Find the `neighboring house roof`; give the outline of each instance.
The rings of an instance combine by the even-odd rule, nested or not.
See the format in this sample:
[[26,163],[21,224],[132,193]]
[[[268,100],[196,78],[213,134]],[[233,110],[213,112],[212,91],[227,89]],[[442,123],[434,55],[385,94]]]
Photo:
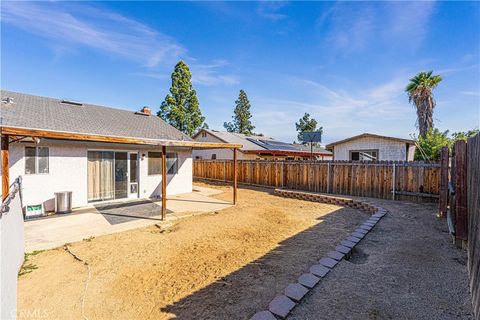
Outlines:
[[[327,155],[333,155],[333,153],[321,147],[315,146],[313,148],[313,152],[316,153],[321,153]],[[310,146],[306,144],[293,144],[293,146],[294,146],[298,149],[305,152],[310,152]]]
[[363,133],[363,134],[358,135],[341,140],[331,143],[326,146],[327,149],[331,149],[336,145],[348,142],[354,140],[362,138],[378,138],[383,139],[400,142],[411,144],[415,144],[415,141],[410,139],[406,139],[393,137],[379,135],[367,133]]
[[194,141],[189,137],[155,115],[148,115],[138,112],[84,103],[73,102],[57,99],[1,90],[1,101],[0,125],[8,127],[54,131],[85,134],[146,139],[158,139],[188,141]]
[[207,129],[202,129],[194,135],[193,138],[194,139],[203,131],[204,131],[215,137],[225,143],[230,143],[243,144],[242,150],[254,150],[258,149],[258,145],[252,141],[246,138],[253,137],[260,137],[264,139],[273,139],[268,137],[258,136],[248,136],[244,134],[239,133],[235,133],[224,131],[219,131]]
[[[240,150],[246,153],[270,153],[281,152],[299,154],[303,154],[306,152],[310,153],[310,149],[306,150],[299,149],[296,144],[294,144],[278,141],[270,137],[258,135],[247,135],[239,133],[206,129],[203,129],[193,136],[194,140],[203,131],[208,133],[225,143],[231,143],[242,144],[243,146]],[[314,153],[331,154],[331,152],[323,150],[314,150]]]

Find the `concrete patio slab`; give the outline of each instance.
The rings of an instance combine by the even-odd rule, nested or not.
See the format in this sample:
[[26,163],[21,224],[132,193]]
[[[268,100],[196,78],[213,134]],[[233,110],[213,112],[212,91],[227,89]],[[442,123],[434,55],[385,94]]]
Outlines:
[[232,204],[210,197],[222,191],[209,188],[195,186],[193,193],[181,194],[168,197],[167,202],[169,212],[165,222],[161,221],[161,201],[154,201],[146,199],[127,200],[103,205],[104,209],[92,207],[76,209],[72,214],[51,216],[25,222],[25,251],[42,250],[54,248],[71,242],[80,241],[89,237],[121,232],[160,223],[166,223],[170,221],[229,208]]

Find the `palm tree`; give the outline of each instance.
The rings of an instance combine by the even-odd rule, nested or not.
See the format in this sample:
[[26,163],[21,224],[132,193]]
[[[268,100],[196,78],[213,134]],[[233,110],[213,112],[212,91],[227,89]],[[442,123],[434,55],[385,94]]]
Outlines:
[[425,138],[429,129],[433,127],[433,110],[435,107],[435,102],[432,91],[442,80],[441,75],[432,75],[433,71],[429,71],[427,72],[421,72],[412,78],[406,88],[406,92],[408,93],[409,101],[411,103],[415,106],[417,114],[417,125],[421,136]]

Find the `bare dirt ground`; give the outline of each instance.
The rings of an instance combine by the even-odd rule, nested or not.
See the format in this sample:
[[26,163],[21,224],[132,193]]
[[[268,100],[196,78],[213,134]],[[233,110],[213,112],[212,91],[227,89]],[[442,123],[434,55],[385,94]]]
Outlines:
[[[342,239],[366,218],[365,214],[356,210],[292,199],[279,198],[263,189],[239,189],[239,205],[218,212],[182,220],[175,231],[164,233],[154,226],[95,238],[75,243],[70,246],[72,251],[89,263],[91,274],[84,305],[84,314],[89,319],[247,319],[259,310],[265,309],[271,299]],[[82,319],[82,299],[88,274],[86,266],[75,259],[61,247],[30,256],[28,263],[34,267],[31,272],[19,277],[18,296],[19,319]],[[227,192],[214,196],[226,200],[231,199],[231,188],[216,186]]]
[[313,291],[293,312],[289,319],[295,320],[348,319],[473,319],[471,297],[469,293],[466,263],[466,252],[458,249],[451,244],[446,222],[435,217],[437,206],[433,204],[416,204],[412,203],[374,200],[390,211],[356,248],[351,259],[342,261]]

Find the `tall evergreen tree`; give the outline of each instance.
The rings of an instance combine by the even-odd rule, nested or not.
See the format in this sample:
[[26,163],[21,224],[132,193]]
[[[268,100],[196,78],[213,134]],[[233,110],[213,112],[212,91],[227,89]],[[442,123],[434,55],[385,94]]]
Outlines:
[[317,131],[323,133],[323,127],[319,127],[317,130],[317,122],[314,118],[310,118],[310,114],[306,113],[305,113],[303,117],[299,119],[299,122],[295,123],[298,134],[297,136],[298,140],[304,144],[308,144],[308,141],[303,141],[303,132],[308,132]]
[[201,112],[196,92],[192,85],[190,71],[186,63],[180,60],[176,65],[171,76],[172,81],[171,85],[170,92],[160,106],[160,110],[157,115],[181,131],[191,136],[197,131],[205,125],[205,118]]
[[253,131],[255,127],[250,120],[252,117],[250,110],[251,106],[246,93],[242,90],[240,90],[239,97],[235,102],[236,106],[234,110],[233,122],[225,122],[224,125],[225,129],[230,132],[235,132],[250,135],[254,134]]

